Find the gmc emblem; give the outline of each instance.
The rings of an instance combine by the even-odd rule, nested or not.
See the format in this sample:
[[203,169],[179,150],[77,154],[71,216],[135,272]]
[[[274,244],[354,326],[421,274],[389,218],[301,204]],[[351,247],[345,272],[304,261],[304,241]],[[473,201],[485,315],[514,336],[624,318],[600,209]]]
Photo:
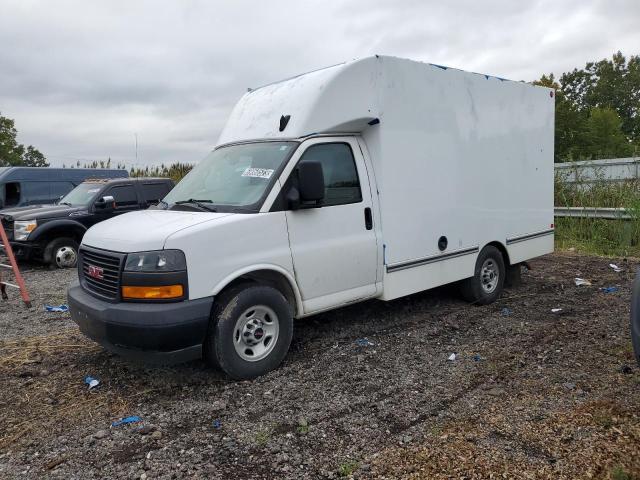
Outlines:
[[103,272],[103,268],[98,266],[90,265],[89,266],[88,264],[87,275],[93,278],[101,280],[104,279]]

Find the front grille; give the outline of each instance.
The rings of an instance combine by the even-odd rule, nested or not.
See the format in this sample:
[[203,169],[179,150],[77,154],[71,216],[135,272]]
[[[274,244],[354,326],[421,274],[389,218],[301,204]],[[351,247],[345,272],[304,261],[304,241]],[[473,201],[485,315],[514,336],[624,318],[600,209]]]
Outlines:
[[[116,253],[107,251],[82,247],[80,250],[80,255],[79,272],[83,288],[103,298],[114,300],[119,299],[120,283],[120,277],[122,262],[124,255],[120,255]],[[97,278],[88,274],[92,269],[95,273],[96,268],[101,269],[100,273],[102,278]]]

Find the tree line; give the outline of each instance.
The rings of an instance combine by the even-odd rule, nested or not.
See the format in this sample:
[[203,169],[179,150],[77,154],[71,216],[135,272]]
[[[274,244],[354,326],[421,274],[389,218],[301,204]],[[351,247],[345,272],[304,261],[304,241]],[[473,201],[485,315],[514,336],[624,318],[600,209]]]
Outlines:
[[618,51],[611,59],[605,59],[595,62],[588,62],[583,69],[575,69],[556,78],[553,73],[544,76],[532,83],[554,88],[556,92],[555,117],[555,162],[563,161],[629,157],[640,155],[640,56],[636,55],[627,59]]
[[17,142],[17,131],[14,120],[3,116],[0,111],[0,167],[15,166],[49,167],[45,157],[41,152],[31,145],[25,146]]
[[[640,55],[632,55],[627,59],[621,52],[617,52],[611,58],[587,63],[584,68],[566,72],[557,77],[552,73],[544,75],[533,84],[554,88],[556,92],[555,113],[555,162],[636,156],[640,155]],[[25,147],[17,141],[17,130],[13,119],[3,117],[0,112],[0,166],[49,166],[45,156],[37,149],[31,145]],[[177,162],[172,164],[142,168],[130,168],[131,176],[162,176],[180,180],[193,166],[189,164]],[[111,159],[83,164],[88,168],[112,168]],[[118,163],[114,168],[126,168],[124,164]],[[80,167],[79,160],[75,166]]]

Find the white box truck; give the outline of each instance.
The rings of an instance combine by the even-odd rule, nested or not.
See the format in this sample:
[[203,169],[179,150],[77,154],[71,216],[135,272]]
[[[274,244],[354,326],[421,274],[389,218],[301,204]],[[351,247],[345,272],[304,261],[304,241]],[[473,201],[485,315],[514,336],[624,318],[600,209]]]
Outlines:
[[375,56],[322,69],[249,91],[237,102],[215,149],[168,194],[158,209],[129,213],[93,226],[84,236],[80,251],[79,280],[68,292],[71,315],[85,334],[112,350],[131,357],[176,362],[200,357],[237,379],[253,378],[278,366],[285,357],[292,337],[294,319],[369,299],[389,300],[459,280],[465,298],[482,305],[496,300],[508,274],[527,260],[554,250],[553,173],[554,91],[548,88],[391,57]]

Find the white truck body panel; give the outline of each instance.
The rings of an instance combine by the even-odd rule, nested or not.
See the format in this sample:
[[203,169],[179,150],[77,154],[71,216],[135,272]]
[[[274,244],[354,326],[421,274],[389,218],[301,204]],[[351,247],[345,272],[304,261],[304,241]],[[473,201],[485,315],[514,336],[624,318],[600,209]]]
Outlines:
[[[553,153],[554,97],[551,89],[443,67],[390,57],[373,57],[331,67],[260,88],[245,94],[234,110],[220,138],[220,144],[251,138],[283,138],[342,132],[359,132],[370,155],[378,196],[385,269],[383,299],[390,299],[471,276],[479,250],[493,241],[505,246],[512,264],[553,251]],[[284,132],[279,132],[278,121],[281,115],[292,115]],[[443,252],[438,247],[438,238],[447,237],[449,247]],[[533,234],[530,240],[515,243],[511,241]],[[461,254],[451,259],[440,259],[449,254]],[[378,119],[380,124],[368,125]]]
[[[219,145],[262,139],[295,139],[301,142],[278,179],[258,214],[197,213],[160,210],[127,214],[91,227],[83,239],[85,245],[124,252],[169,248],[182,249],[187,257],[190,300],[213,295],[244,273],[269,269],[286,277],[295,295],[298,317],[372,297],[392,299],[472,276],[479,251],[490,242],[506,250],[511,265],[553,251],[553,151],[554,97],[551,89],[390,57],[372,57],[323,69],[250,91],[238,102],[220,138]],[[313,144],[338,141],[349,143],[355,158],[363,196],[362,203],[293,211],[270,211],[301,154]],[[372,209],[373,229],[364,229],[364,208]],[[286,127],[280,132],[280,117],[291,115]],[[448,244],[444,251],[438,247],[439,237],[446,237]]]

